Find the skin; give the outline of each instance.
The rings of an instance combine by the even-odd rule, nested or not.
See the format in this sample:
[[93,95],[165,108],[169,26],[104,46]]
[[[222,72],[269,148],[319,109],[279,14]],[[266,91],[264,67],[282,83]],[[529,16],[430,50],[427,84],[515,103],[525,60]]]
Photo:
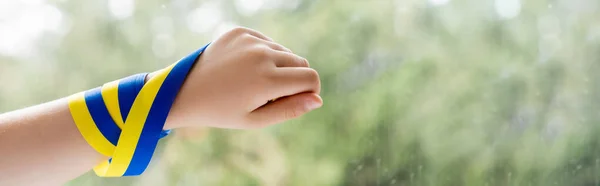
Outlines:
[[[223,35],[212,43],[200,57],[187,78],[173,105],[164,128],[184,130],[191,127],[211,127],[237,129],[257,129],[286,121],[297,117],[322,106],[323,102],[319,95],[320,85],[318,74],[315,70],[310,68],[307,60],[297,55],[259,32],[245,28],[236,28]],[[79,132],[73,121],[65,98],[0,115],[0,185],[60,185],[85,173],[98,163],[108,158],[98,153],[88,145]],[[155,74],[151,72],[149,79]]]

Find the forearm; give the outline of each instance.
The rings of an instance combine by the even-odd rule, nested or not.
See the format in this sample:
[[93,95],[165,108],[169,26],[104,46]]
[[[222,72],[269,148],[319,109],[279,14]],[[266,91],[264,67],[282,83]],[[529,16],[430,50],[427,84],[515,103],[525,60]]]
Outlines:
[[[77,96],[70,97],[0,115],[0,185],[60,185],[83,174],[108,158],[88,143],[91,138],[85,137],[79,130],[82,126],[90,127],[77,122],[82,122],[82,116],[71,112],[73,108],[82,111],[80,107],[74,107],[70,101],[77,100]],[[148,74],[146,82],[153,78],[157,73]],[[107,123],[96,123],[93,125],[107,125]],[[134,84],[123,84],[128,87]],[[86,98],[86,102],[91,101]]]
[[[60,185],[81,175],[108,158],[92,148],[81,134],[74,121],[69,108],[68,97],[58,100],[3,114],[0,114],[0,185]],[[157,74],[151,72],[147,77],[146,81]]]
[[0,114],[0,185],[60,185],[88,171],[99,162],[107,158],[100,154],[90,147],[81,135],[72,119],[66,98],[8,113]]

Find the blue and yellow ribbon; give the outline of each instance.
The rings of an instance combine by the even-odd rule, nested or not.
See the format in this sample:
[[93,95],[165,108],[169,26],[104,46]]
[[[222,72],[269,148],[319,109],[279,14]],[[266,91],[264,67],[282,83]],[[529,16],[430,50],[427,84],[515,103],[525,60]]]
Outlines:
[[141,175],[148,165],[156,148],[159,139],[167,135],[170,131],[163,131],[164,124],[177,94],[189,72],[196,60],[207,47],[207,45],[170,66],[161,70],[145,83],[146,73],[134,75],[123,79],[107,83],[100,87],[73,95],[69,99],[69,107],[73,118],[79,130],[84,138],[95,150],[104,155],[111,158],[94,167],[95,174],[102,177],[113,177]]

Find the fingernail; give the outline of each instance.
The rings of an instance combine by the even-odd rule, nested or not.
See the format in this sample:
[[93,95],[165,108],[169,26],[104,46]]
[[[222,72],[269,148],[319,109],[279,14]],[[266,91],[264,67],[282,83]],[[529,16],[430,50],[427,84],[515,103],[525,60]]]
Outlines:
[[309,110],[313,110],[321,107],[322,105],[321,103],[314,100],[307,100],[305,103],[306,108]]

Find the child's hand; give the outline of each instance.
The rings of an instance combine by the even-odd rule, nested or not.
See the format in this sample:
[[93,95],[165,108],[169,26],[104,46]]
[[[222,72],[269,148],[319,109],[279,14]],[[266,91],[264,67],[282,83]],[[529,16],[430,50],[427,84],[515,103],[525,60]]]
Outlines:
[[[237,28],[225,34],[212,43],[200,57],[188,76],[175,101],[167,120],[165,128],[173,128],[193,126],[205,126],[242,129],[263,127],[278,123],[297,117],[322,106],[322,100],[319,95],[320,89],[320,82],[317,71],[310,68],[307,60],[294,54],[288,49],[274,42],[259,32],[244,28]],[[269,102],[269,100],[277,99],[273,102]]]

